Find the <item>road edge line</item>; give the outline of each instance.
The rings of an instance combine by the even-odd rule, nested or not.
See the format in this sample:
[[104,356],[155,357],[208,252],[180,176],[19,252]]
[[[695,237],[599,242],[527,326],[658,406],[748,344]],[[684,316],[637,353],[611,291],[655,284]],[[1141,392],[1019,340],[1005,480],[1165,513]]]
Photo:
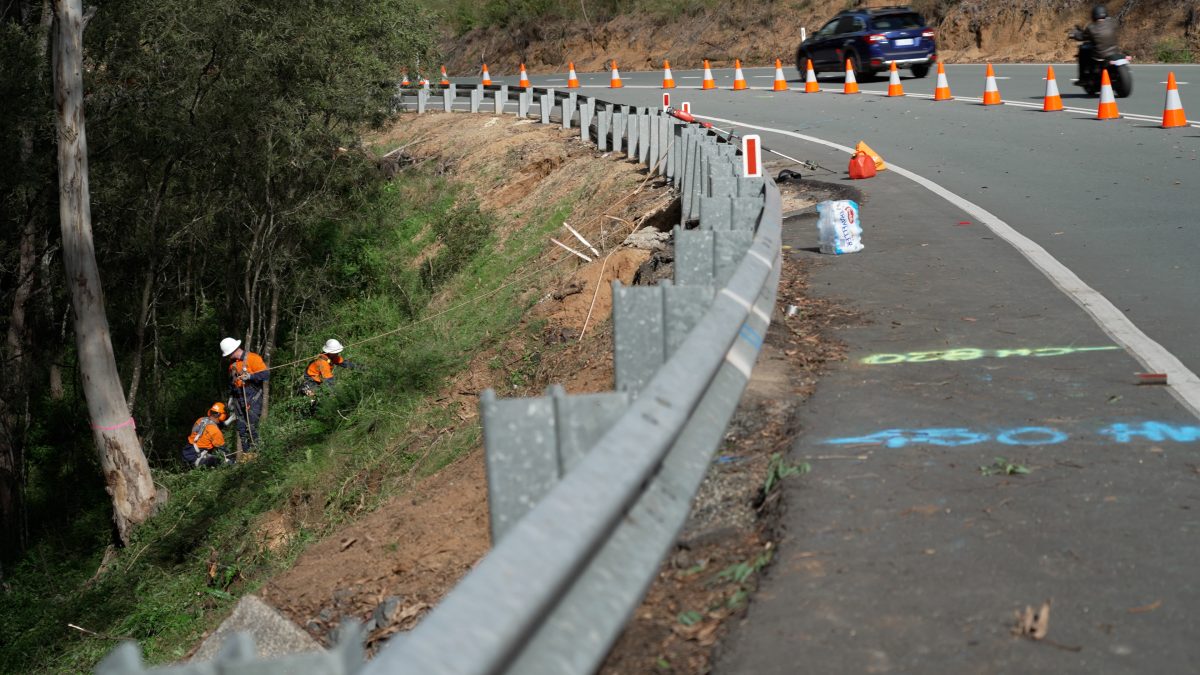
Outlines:
[[[1167,388],[1185,409],[1200,419],[1200,378],[1170,352],[1143,332],[1108,299],[1090,286],[1038,244],[989,211],[927,178],[889,162],[890,170],[918,184],[976,218],[1020,253],[1056,287],[1081,307],[1106,334],[1119,344],[1149,372],[1168,374]],[[801,133],[749,124],[733,120],[695,114],[696,118],[792,137],[852,154],[853,148]]]

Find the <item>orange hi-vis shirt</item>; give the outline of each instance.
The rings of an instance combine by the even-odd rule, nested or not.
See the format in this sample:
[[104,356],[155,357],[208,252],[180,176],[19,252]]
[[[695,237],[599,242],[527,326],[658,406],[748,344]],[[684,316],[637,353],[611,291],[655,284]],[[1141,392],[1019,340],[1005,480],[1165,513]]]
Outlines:
[[223,448],[225,444],[224,436],[220,428],[220,424],[210,417],[206,416],[196,420],[187,441],[202,450],[210,450],[216,448]]
[[231,380],[231,386],[238,390],[244,387],[245,383],[235,378],[239,375],[245,373],[252,375],[269,370],[263,359],[258,354],[251,352],[245,352],[243,360],[236,360],[230,364],[229,369]]
[[307,367],[306,376],[316,383],[320,383],[327,379],[334,378],[333,366],[344,364],[344,358],[339,354],[330,355],[328,354],[321,354]]

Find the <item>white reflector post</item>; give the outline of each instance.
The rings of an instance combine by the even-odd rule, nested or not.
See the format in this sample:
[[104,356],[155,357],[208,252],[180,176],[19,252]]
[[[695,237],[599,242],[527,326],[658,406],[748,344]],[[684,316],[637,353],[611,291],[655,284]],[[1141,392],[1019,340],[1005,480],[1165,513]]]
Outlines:
[[761,143],[759,135],[748,135],[743,137],[742,142],[743,176],[748,177],[762,177]]
[[670,95],[671,94],[664,92],[662,96],[662,103],[664,113],[670,106]]
[[690,108],[690,103],[685,101],[681,103],[681,110],[685,113],[689,113],[689,115],[691,111]]

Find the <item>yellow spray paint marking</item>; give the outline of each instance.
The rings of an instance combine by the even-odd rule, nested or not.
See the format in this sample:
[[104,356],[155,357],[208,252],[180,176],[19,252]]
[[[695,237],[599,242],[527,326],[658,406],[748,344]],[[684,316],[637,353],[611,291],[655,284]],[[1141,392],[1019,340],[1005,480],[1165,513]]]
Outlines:
[[860,362],[867,365],[887,365],[903,363],[915,363],[945,361],[954,362],[975,360],[985,358],[1034,357],[1044,357],[1063,356],[1083,352],[1108,351],[1122,349],[1117,345],[1078,347],[1051,347],[1008,349],[992,349],[964,348],[891,354],[885,353],[875,354],[861,359]]

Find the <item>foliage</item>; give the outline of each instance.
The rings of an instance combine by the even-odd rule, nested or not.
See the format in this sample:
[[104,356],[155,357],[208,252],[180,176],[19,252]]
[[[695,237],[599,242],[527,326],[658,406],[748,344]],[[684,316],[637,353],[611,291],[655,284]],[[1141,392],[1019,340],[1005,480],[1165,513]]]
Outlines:
[[985,476],[998,475],[1022,475],[1030,473],[1030,469],[1022,464],[1012,462],[1002,457],[996,457],[992,465],[985,465],[978,467],[981,474]]
[[1191,49],[1184,41],[1177,38],[1165,38],[1158,41],[1154,46],[1155,60],[1161,63],[1189,63],[1193,62],[1195,57]]
[[811,466],[807,463],[790,464],[786,462],[780,453],[773,453],[770,458],[762,490],[762,495],[768,495],[785,479],[791,476],[804,474],[811,471]]

